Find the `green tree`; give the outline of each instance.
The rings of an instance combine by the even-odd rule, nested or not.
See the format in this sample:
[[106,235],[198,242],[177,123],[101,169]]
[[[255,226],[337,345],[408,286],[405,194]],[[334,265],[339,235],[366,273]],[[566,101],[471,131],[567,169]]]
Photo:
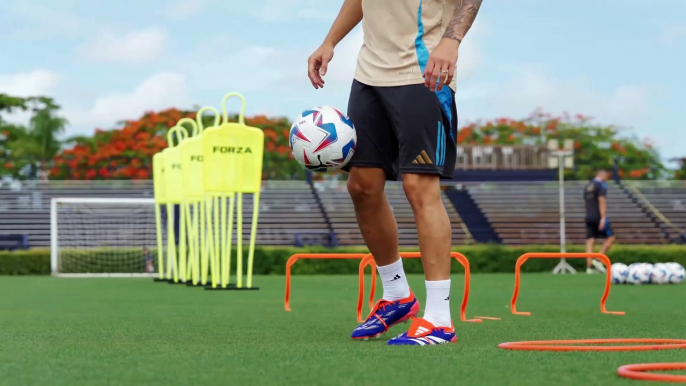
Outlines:
[[662,177],[666,169],[660,161],[659,155],[649,142],[640,140],[634,136],[627,136],[620,130],[612,126],[598,124],[591,118],[579,115],[572,118],[566,114],[561,117],[554,117],[537,109],[529,118],[521,120],[502,118],[482,123],[471,124],[461,129],[457,139],[458,143],[467,144],[493,144],[532,145],[545,146],[548,140],[556,139],[561,143],[568,138],[574,141],[574,156],[575,168],[567,172],[567,177],[573,179],[591,179],[597,169],[611,167],[616,158],[619,162],[619,176],[634,179],[656,179]]
[[57,136],[64,132],[67,120],[57,115],[59,107],[51,98],[45,97],[17,98],[4,94],[0,94],[0,111],[10,112],[17,109],[34,111],[28,128],[18,125],[12,125],[0,120],[0,136],[3,140],[0,146],[0,160],[2,164],[0,170],[0,175],[7,175],[17,178],[35,178],[40,170],[46,173],[55,155],[60,151],[61,143]]
[[673,160],[680,163],[680,169],[676,170],[675,175],[674,173],[674,178],[680,180],[686,180],[686,157],[682,157],[684,158]]

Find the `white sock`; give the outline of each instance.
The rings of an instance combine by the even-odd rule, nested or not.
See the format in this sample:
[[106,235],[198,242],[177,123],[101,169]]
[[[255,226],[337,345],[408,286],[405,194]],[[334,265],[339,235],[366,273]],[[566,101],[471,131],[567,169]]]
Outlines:
[[437,327],[450,327],[451,325],[450,303],[449,299],[450,293],[451,280],[433,281],[425,281],[427,297],[424,314],[424,319],[428,321]]
[[383,294],[382,298],[389,301],[393,301],[403,299],[409,296],[410,292],[403,266],[402,259],[399,260],[389,265],[383,266],[377,266],[377,269],[381,277],[383,288]]

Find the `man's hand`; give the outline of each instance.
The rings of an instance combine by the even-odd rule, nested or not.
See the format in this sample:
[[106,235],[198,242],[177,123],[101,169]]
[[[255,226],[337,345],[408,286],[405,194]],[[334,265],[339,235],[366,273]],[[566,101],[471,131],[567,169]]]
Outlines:
[[601,231],[604,230],[606,222],[606,218],[601,218],[598,229]]
[[322,78],[326,73],[329,62],[332,60],[334,53],[334,46],[324,42],[308,59],[308,76],[312,84],[315,89],[323,88],[325,83],[324,79]]
[[430,88],[432,92],[441,90],[444,85],[449,85],[454,77],[460,42],[457,40],[446,38],[442,38],[438,45],[430,55],[424,71],[425,86]]

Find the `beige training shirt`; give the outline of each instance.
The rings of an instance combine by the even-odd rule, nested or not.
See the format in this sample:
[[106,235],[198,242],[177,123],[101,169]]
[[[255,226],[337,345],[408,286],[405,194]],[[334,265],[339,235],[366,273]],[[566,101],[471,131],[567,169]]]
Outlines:
[[[355,79],[364,84],[372,86],[395,86],[424,83],[422,75],[430,54],[439,42],[452,17],[457,0],[362,0],[364,42],[358,56]],[[450,86],[455,91],[455,79]]]

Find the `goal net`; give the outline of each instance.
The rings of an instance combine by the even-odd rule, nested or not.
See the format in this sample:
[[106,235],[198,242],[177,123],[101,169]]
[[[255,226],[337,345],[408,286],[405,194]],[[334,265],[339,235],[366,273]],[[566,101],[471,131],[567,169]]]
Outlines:
[[[155,277],[158,260],[158,239],[156,226],[155,199],[78,198],[53,198],[51,204],[51,266],[53,275],[66,276],[123,276]],[[166,210],[161,210],[161,245],[166,246]]]

